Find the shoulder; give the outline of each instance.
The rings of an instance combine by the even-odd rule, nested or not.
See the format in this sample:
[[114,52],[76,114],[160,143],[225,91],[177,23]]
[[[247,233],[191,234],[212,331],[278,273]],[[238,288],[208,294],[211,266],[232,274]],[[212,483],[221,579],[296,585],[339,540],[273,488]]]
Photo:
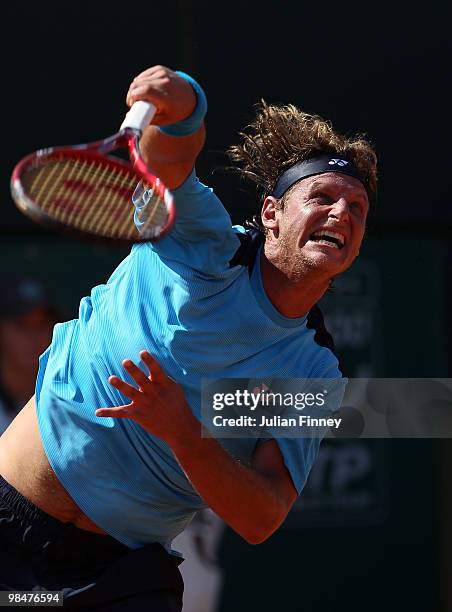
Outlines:
[[233,226],[233,230],[239,241],[239,246],[233,256],[229,263],[230,267],[233,267],[238,265],[248,267],[250,276],[258,252],[265,239],[263,232],[254,227],[246,227],[238,226]]
[[318,304],[315,304],[308,313],[306,323],[307,328],[314,330],[314,341],[318,346],[327,348],[335,355],[335,347],[333,338],[327,329],[325,323],[323,313]]
[[326,326],[322,310],[317,303],[310,310],[307,316],[306,323],[306,327],[314,333],[312,340],[314,347],[314,352],[315,358],[312,365],[316,376],[321,377],[342,377],[342,366],[337,355],[334,340]]

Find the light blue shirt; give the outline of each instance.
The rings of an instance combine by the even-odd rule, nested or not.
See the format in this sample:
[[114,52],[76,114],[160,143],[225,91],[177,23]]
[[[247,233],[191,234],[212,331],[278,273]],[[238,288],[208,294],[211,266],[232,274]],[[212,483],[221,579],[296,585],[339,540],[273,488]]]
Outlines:
[[[313,330],[307,328],[305,318],[291,319],[282,316],[272,305],[263,289],[258,256],[250,279],[246,266],[229,267],[229,262],[239,245],[236,233],[244,228],[232,228],[230,217],[211,189],[200,183],[193,173],[174,194],[178,220],[172,233],[157,243],[136,244],[104,285],[94,287],[90,296],[81,300],[78,319],[56,325],[51,346],[41,357],[36,391],[38,420],[44,447],[50,463],[62,484],[85,514],[114,538],[134,549],[150,542],[159,542],[169,549],[173,538],[180,533],[205,503],[189,482],[168,445],[129,419],[97,418],[94,413],[97,408],[124,404],[130,401],[107,383],[109,375],[128,377],[120,364],[128,357],[138,363],[140,350],[146,349],[155,356],[167,374],[183,386],[186,398],[195,416],[201,418],[201,378],[279,377],[284,378],[340,378],[337,359],[329,350],[315,344]],[[298,492],[302,490],[321,443],[318,438],[277,439],[285,462]],[[227,439],[221,442],[234,457],[250,462],[257,439]],[[141,197],[135,204],[140,207],[145,203]]]

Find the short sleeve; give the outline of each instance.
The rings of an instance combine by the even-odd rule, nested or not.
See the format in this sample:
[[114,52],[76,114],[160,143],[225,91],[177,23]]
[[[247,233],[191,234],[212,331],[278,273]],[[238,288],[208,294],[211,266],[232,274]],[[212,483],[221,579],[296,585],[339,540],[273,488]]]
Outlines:
[[[315,426],[304,429],[303,436],[286,438],[279,436],[274,436],[282,454],[284,462],[290,474],[298,495],[303,490],[311,470],[318,456],[320,445],[329,428],[321,426]],[[343,377],[337,366],[337,358],[327,349],[322,349],[322,369],[315,372],[315,379],[325,379],[325,386],[328,390],[329,397],[323,408],[316,414],[315,410],[311,410],[309,414],[314,417],[332,417],[334,412],[340,409],[344,395],[347,379]],[[325,359],[325,351],[330,352],[330,359]]]
[[310,472],[317,458],[321,441],[317,436],[312,438],[292,439],[278,439],[276,440],[281,451],[285,465],[289,472],[298,494],[299,495],[304,488]]
[[[194,269],[209,275],[218,275],[228,269],[230,260],[240,245],[239,240],[233,231],[230,217],[223,205],[212,189],[200,182],[193,171],[182,185],[173,191],[176,210],[176,221],[173,230],[161,240],[155,243],[150,243],[151,248],[160,256],[189,265]],[[139,230],[138,217],[142,215],[146,204],[146,192],[139,184],[132,199],[136,209],[135,221]]]

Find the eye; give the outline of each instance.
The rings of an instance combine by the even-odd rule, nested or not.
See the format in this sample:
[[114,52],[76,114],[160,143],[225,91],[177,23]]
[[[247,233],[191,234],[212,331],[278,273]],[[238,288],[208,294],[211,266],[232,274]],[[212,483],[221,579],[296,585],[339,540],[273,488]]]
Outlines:
[[364,212],[364,204],[358,201],[356,201],[350,203],[350,209],[354,211],[356,213],[363,214]]
[[329,204],[333,202],[333,198],[327,194],[323,192],[316,192],[312,197],[313,200],[317,200],[318,201],[322,204]]

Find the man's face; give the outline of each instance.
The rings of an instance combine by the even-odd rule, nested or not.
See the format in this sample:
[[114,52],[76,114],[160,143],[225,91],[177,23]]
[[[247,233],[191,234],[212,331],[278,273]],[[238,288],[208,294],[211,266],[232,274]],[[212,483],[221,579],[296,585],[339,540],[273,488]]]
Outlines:
[[262,216],[264,225],[270,230],[273,250],[285,272],[294,280],[303,277],[308,270],[315,269],[322,277],[331,278],[344,271],[350,266],[358,254],[363,238],[369,205],[366,190],[359,180],[340,173],[326,173],[304,179],[294,186],[288,196],[283,210],[272,209],[271,198],[267,198],[264,204]]

